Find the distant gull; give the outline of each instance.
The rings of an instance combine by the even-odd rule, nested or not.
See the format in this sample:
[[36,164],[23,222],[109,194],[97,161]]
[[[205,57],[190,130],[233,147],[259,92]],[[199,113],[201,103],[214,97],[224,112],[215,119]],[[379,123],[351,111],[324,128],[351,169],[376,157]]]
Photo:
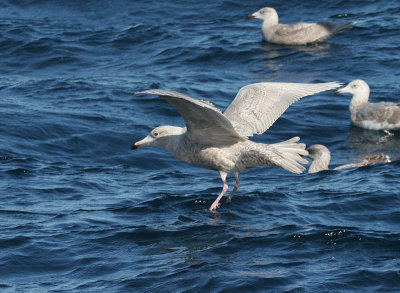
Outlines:
[[222,191],[210,207],[210,211],[216,211],[222,198],[228,189],[226,178],[228,173],[233,172],[237,183],[226,201],[229,203],[240,184],[238,174],[242,171],[257,166],[271,166],[280,167],[294,173],[301,173],[305,168],[298,163],[308,163],[302,156],[307,155],[304,144],[298,142],[300,137],[294,137],[286,141],[269,145],[250,141],[248,137],[265,132],[282,114],[291,104],[303,97],[339,87],[340,83],[334,82],[312,84],[267,82],[247,85],[241,88],[232,103],[223,113],[209,102],[196,99],[177,92],[156,89],[146,90],[135,94],[149,94],[158,95],[176,108],[186,123],[186,127],[160,126],[152,130],[148,136],[132,145],[131,149],[136,149],[143,146],[157,146],[165,148],[177,158],[183,161],[206,168],[219,171],[223,184]]
[[353,95],[349,108],[350,110],[352,123],[360,127],[372,130],[389,130],[400,129],[400,103],[385,102],[375,103],[371,103],[368,101],[370,93],[370,89],[367,83],[362,80],[354,80],[345,87],[336,91],[336,93],[348,93]]
[[263,39],[271,43],[287,45],[305,45],[311,43],[322,42],[329,38],[350,28],[356,22],[349,22],[335,23],[329,22],[307,23],[302,22],[290,24],[278,24],[278,14],[274,8],[266,7],[246,17],[247,19],[256,18],[263,20],[262,29]]
[[[326,146],[319,144],[314,144],[307,148],[308,154],[307,156],[313,160],[312,164],[310,165],[308,173],[314,173],[326,170],[329,170],[329,164],[331,159],[331,155],[329,150]],[[365,157],[361,162],[357,163],[352,163],[339,166],[332,170],[339,170],[356,167],[359,167],[372,164],[383,163],[387,163],[391,162],[390,157],[382,153],[381,153]]]

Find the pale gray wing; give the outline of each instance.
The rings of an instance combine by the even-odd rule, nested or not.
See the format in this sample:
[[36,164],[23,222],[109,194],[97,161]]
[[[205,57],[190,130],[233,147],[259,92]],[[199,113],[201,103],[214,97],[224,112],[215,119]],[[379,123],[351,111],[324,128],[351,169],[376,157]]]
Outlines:
[[322,41],[332,36],[350,28],[355,22],[334,23],[330,22],[321,22],[317,23],[305,23],[283,24],[279,24],[275,32],[277,38],[283,38],[296,40],[296,42],[305,42],[303,43],[311,42]]
[[231,122],[237,133],[242,136],[251,136],[254,134],[262,134],[275,122],[290,105],[303,97],[324,91],[336,88],[341,86],[339,82],[317,83],[313,84],[299,83],[290,83],[267,82],[252,84],[242,87],[231,104],[227,109],[224,114]]
[[386,102],[379,103],[369,103],[365,106],[359,108],[355,116],[355,120],[361,122],[366,120],[373,121],[377,123],[385,123],[395,125],[400,125],[400,105],[398,104]]
[[188,135],[193,142],[209,143],[214,144],[229,144],[245,139],[237,133],[229,120],[222,114],[220,110],[213,106],[210,102],[199,100],[177,92],[157,89],[153,89],[135,93],[138,94],[150,94],[157,95],[164,99],[169,103],[174,106],[183,118],[186,124]]
[[304,44],[317,41],[319,40],[323,40],[329,37],[330,35],[329,31],[325,27],[320,25],[316,23],[296,23],[292,24],[279,24],[276,29],[274,36],[274,40],[289,43]]
[[297,36],[300,34],[307,34],[307,31],[311,32],[315,29],[316,23],[306,23],[302,22],[300,23],[284,24],[280,24],[276,27],[275,34],[279,35],[280,36]]

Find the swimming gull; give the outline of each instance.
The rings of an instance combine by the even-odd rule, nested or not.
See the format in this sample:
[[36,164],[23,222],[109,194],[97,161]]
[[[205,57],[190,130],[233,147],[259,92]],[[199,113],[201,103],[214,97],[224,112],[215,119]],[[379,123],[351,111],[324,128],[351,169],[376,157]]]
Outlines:
[[341,86],[336,82],[308,84],[302,83],[290,83],[266,82],[247,85],[241,88],[233,101],[224,113],[207,101],[199,100],[177,92],[155,89],[142,91],[135,94],[149,94],[158,95],[176,108],[186,123],[186,127],[160,126],[152,130],[148,136],[132,145],[131,149],[135,149],[145,146],[157,146],[165,148],[177,158],[183,161],[206,168],[218,171],[223,182],[223,187],[222,191],[210,207],[210,211],[214,211],[218,208],[220,200],[228,190],[226,179],[228,173],[233,172],[236,179],[234,188],[227,199],[227,203],[229,203],[240,184],[238,174],[243,170],[257,166],[274,166],[283,168],[294,173],[301,173],[305,168],[299,163],[308,163],[302,156],[307,154],[304,144],[298,142],[300,138],[295,137],[283,142],[272,144],[265,144],[253,142],[247,138],[255,134],[262,134],[274,123],[291,104],[303,97],[331,89]]
[[[331,155],[329,150],[326,146],[319,144],[314,144],[307,148],[308,153],[307,157],[311,158],[313,160],[311,165],[310,165],[308,173],[314,173],[326,170],[329,170],[329,164],[331,159]],[[383,163],[387,163],[391,162],[390,157],[382,153],[377,154],[365,157],[361,162],[342,165],[335,168],[332,170],[340,170],[355,167],[359,167],[372,164]]]
[[370,89],[367,83],[362,80],[354,80],[345,87],[336,91],[336,93],[348,93],[353,95],[351,102],[349,107],[353,124],[360,127],[373,130],[389,130],[400,129],[400,103],[387,102],[371,103],[368,101],[370,93]]
[[278,15],[275,9],[270,7],[265,7],[254,13],[247,16],[246,19],[255,18],[263,20],[262,29],[263,39],[271,43],[287,45],[305,45],[311,43],[322,42],[329,38],[350,28],[356,22],[348,22],[336,23],[328,22],[308,23],[302,22],[290,24],[282,24],[278,23]]

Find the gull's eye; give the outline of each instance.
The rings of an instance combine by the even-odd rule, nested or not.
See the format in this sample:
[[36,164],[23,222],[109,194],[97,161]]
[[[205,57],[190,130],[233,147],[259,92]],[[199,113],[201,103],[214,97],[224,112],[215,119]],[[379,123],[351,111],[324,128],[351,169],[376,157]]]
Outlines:
[[358,85],[354,84],[353,83],[352,88],[356,88],[357,86]]
[[155,137],[156,137],[160,134],[158,132],[154,132],[153,135]]

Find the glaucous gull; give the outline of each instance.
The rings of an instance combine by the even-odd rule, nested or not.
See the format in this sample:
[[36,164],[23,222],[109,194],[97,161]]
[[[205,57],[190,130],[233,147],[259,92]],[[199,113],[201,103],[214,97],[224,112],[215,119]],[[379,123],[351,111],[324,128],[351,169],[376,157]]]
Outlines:
[[210,211],[216,211],[222,198],[228,189],[226,178],[228,173],[233,172],[237,183],[226,201],[229,203],[240,184],[238,174],[242,171],[257,166],[271,166],[280,167],[294,173],[301,173],[305,168],[299,163],[308,163],[302,156],[307,155],[304,144],[298,142],[299,138],[295,137],[283,142],[272,144],[255,143],[247,138],[255,134],[262,134],[274,123],[291,104],[303,97],[339,87],[339,83],[335,82],[310,84],[300,83],[289,83],[267,82],[247,85],[241,88],[233,101],[224,113],[207,101],[202,101],[177,92],[155,89],[147,90],[136,93],[158,95],[176,108],[186,123],[186,127],[166,126],[160,126],[152,130],[148,136],[132,145],[131,149],[135,149],[145,146],[157,146],[165,148],[177,158],[183,161],[206,168],[219,171],[223,184],[222,191],[210,207]]
[[303,45],[320,42],[324,41],[329,38],[350,28],[356,22],[345,22],[337,23],[329,22],[307,23],[303,22],[288,24],[280,24],[278,21],[278,15],[275,9],[270,7],[265,7],[254,13],[247,16],[246,19],[255,18],[263,20],[262,27],[262,33],[264,40],[272,43],[286,45]]
[[351,115],[351,120],[353,124],[359,127],[372,130],[391,130],[400,129],[400,103],[387,102],[373,103],[369,102],[370,89],[367,83],[362,80],[354,80],[345,87],[336,91],[336,93],[348,93],[353,95],[349,107]]

